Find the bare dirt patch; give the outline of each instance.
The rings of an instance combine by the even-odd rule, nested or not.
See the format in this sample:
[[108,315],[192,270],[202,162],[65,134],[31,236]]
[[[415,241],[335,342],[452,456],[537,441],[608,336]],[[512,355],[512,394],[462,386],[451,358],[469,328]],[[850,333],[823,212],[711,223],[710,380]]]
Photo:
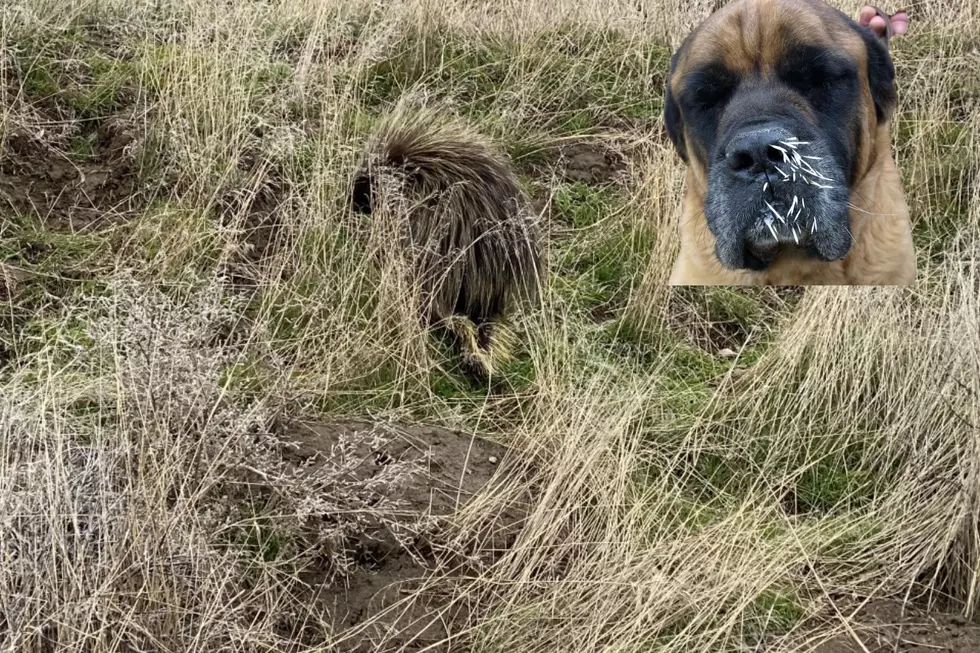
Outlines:
[[[390,521],[367,528],[349,543],[356,565],[339,579],[327,567],[304,571],[303,580],[312,593],[305,600],[318,602],[331,617],[333,634],[343,651],[419,650],[443,641],[453,624],[466,618],[459,608],[446,606],[451,593],[448,587],[430,586],[411,603],[391,609],[396,602],[426,585],[427,574],[439,566],[467,567],[467,561],[456,552],[447,550],[439,540],[438,520],[450,517],[495,476],[508,450],[493,442],[432,426],[383,426],[387,439],[382,449],[372,450],[369,438],[358,437],[357,455],[362,461],[354,473],[361,482],[381,477],[386,467],[396,462],[417,464],[423,472],[414,476],[400,497],[402,516],[394,526]],[[380,427],[360,420],[325,424],[293,423],[282,429],[283,457],[306,470],[328,462],[331,453],[345,437]],[[525,516],[521,510],[503,511],[492,520],[490,542],[481,552],[473,552],[486,563],[511,545]]]
[[980,623],[971,622],[959,616],[938,612],[926,611],[898,601],[880,600],[868,603],[857,615],[854,636],[844,635],[823,644],[814,649],[814,653],[975,653],[980,650]]
[[580,142],[564,145],[557,149],[557,166],[562,176],[566,181],[586,183],[592,185],[605,185],[619,182],[627,167],[627,160],[621,153],[600,143]]
[[130,213],[137,188],[137,175],[127,148],[139,139],[134,122],[121,117],[111,117],[94,124],[84,125],[79,139],[90,144],[93,152],[84,156],[72,156],[48,140],[43,130],[15,129],[6,139],[0,158],[0,201],[17,214],[35,215],[51,230],[79,232],[119,219]]

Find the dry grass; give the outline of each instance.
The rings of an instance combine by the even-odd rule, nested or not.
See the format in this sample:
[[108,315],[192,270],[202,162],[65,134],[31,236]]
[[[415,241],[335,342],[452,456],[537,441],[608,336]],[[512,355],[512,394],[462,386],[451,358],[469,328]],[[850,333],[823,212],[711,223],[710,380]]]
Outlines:
[[[344,534],[397,513],[397,487],[412,469],[396,469],[383,487],[343,486],[343,461],[312,479],[283,465],[271,427],[283,412],[329,420],[355,413],[385,420],[421,420],[486,435],[515,447],[498,482],[461,511],[443,535],[446,550],[469,554],[486,546],[491,516],[534,489],[527,524],[507,553],[460,576],[448,566],[434,571],[429,584],[451,593],[441,610],[466,609],[451,625],[455,651],[742,651],[799,651],[847,627],[842,598],[916,593],[975,615],[980,598],[980,196],[977,180],[980,16],[968,0],[915,2],[910,35],[893,43],[901,90],[895,146],[914,216],[921,275],[913,289],[809,290],[801,297],[722,289],[677,293],[663,286],[673,258],[681,167],[661,132],[660,99],[668,54],[714,3],[537,0],[523,3],[460,2],[16,0],[0,8],[0,208],[3,316],[0,328],[0,651],[342,651],[351,635],[332,631],[330,614],[303,596],[296,569],[316,564],[345,572]],[[554,277],[542,301],[522,321],[526,349],[490,395],[463,382],[440,345],[420,330],[384,229],[344,211],[345,190],[363,137],[384,107],[405,95],[444,105],[503,141],[548,217]],[[583,140],[623,153],[628,164],[607,187],[564,179],[552,148]],[[45,175],[64,202],[24,182]],[[104,173],[120,194],[84,184]],[[312,527],[309,518],[327,515],[331,527]],[[855,16],[860,2],[839,6]]]

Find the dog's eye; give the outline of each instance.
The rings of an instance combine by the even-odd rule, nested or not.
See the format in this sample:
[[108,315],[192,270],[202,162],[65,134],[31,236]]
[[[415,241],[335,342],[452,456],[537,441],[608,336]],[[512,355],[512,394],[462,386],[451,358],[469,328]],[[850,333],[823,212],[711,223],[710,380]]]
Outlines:
[[814,77],[817,81],[824,86],[828,86],[838,82],[850,80],[855,75],[855,71],[851,67],[838,64],[832,64],[816,68]]
[[785,83],[803,93],[814,91],[820,92],[832,89],[839,84],[847,83],[856,78],[857,72],[850,62],[826,55],[826,53],[820,53],[815,56],[805,58],[801,56],[791,58],[792,65],[786,64],[780,67],[779,76]]
[[710,65],[689,75],[685,81],[685,91],[681,102],[689,109],[705,111],[716,109],[721,107],[730,99],[737,84],[735,76],[722,66]]
[[730,97],[732,92],[732,88],[726,85],[710,84],[694,89],[691,95],[691,102],[696,108],[705,109],[710,109],[717,108],[724,104]]

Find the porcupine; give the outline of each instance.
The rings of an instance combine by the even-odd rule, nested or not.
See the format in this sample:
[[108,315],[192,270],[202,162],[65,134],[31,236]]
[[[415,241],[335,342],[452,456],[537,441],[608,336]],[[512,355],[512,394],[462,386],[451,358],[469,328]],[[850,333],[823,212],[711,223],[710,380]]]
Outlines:
[[538,297],[544,268],[539,235],[527,200],[509,164],[490,140],[467,125],[430,109],[407,109],[401,106],[385,116],[370,136],[351,187],[351,206],[362,214],[374,214],[387,194],[378,192],[384,183],[405,201],[400,205],[407,208],[401,251],[410,254],[410,265],[422,292],[421,318],[431,327],[446,329],[453,337],[465,366],[478,377],[488,377],[496,366],[511,358],[515,340],[507,323],[517,303]]

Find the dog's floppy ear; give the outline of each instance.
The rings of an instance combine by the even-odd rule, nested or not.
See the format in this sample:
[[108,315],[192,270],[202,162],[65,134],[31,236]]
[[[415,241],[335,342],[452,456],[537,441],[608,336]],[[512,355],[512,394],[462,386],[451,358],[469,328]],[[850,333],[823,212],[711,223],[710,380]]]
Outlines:
[[868,81],[871,93],[875,106],[877,118],[879,122],[887,121],[891,117],[897,98],[894,80],[895,76],[894,66],[888,48],[887,35],[883,37],[876,35],[871,29],[863,27],[857,27],[865,43],[867,55],[867,69]]
[[668,77],[667,75],[664,108],[664,115],[667,134],[684,163],[688,161],[687,157],[682,115],[679,106],[670,89],[670,83],[675,71],[679,57],[683,49],[683,45],[671,56]]

